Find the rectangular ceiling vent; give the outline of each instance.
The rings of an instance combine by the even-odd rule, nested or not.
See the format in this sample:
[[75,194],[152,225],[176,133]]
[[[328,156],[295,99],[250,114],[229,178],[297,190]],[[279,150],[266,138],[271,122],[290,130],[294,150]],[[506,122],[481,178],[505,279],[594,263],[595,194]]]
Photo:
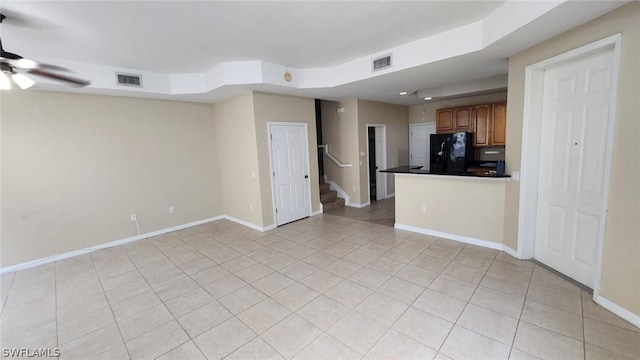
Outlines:
[[391,67],[392,64],[391,59],[391,54],[390,54],[383,57],[378,58],[373,60],[373,71],[376,71]]
[[123,86],[142,87],[142,84],[141,75],[131,74],[116,73],[117,79],[117,85]]

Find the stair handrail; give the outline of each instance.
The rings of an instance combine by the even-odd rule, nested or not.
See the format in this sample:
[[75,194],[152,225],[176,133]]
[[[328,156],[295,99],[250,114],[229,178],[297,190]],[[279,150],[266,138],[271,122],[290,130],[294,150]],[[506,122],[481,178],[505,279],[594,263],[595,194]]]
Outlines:
[[322,145],[318,145],[318,148],[323,148],[324,152],[324,156],[325,155],[337,165],[338,167],[343,168],[351,168],[353,165],[349,163],[343,163],[341,162],[334,156],[329,152],[329,146],[328,144],[324,144]]

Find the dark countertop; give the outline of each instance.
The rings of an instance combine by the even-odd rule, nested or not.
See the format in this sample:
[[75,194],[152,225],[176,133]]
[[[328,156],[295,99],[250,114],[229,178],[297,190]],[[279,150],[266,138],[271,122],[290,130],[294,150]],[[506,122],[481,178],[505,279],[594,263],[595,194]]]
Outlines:
[[493,178],[510,178],[510,175],[497,176],[477,175],[472,174],[468,173],[463,174],[459,173],[434,173],[428,170],[421,170],[422,166],[401,166],[382,170],[379,171],[381,172],[399,174],[408,174],[431,175],[435,175],[439,176],[443,175],[454,176],[470,177]]

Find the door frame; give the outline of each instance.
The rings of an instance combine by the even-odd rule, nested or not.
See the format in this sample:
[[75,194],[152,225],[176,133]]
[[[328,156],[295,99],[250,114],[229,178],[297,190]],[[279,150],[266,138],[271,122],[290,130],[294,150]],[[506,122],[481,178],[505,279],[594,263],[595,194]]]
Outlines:
[[[423,126],[427,125],[433,128],[433,134],[436,134],[436,123],[434,122],[426,122],[424,123],[416,123],[410,124],[409,130],[410,134],[409,141],[409,154],[410,164],[408,165],[414,165],[416,164],[411,164],[412,155],[412,136],[413,128],[417,126]],[[430,158],[428,158],[427,161],[430,162]],[[430,164],[427,165],[430,167]],[[430,143],[429,141],[429,145],[430,147]]]
[[[386,129],[386,124],[371,124],[367,123],[365,128],[365,132],[367,141],[367,166],[366,170],[367,176],[367,184],[368,204],[372,203],[371,202],[370,191],[369,192],[370,187],[369,170],[370,172],[369,163],[369,156],[371,149],[369,149],[368,134],[369,128],[373,128],[382,127],[383,152],[383,166],[386,170],[387,166],[387,152]],[[388,198],[388,184],[387,177],[386,174],[383,178],[384,188],[384,199],[376,199],[381,200]]]
[[612,73],[611,106],[609,112],[608,132],[606,141],[603,188],[602,197],[602,208],[600,212],[600,228],[596,248],[595,275],[593,293],[595,299],[599,296],[605,229],[606,223],[610,184],[612,151],[619,72],[621,34],[616,34],[528,66],[525,69],[523,120],[521,156],[521,169],[517,247],[517,257],[523,259],[534,257],[537,210],[537,196],[539,169],[539,162],[542,114],[542,102],[545,70],[575,60],[586,57],[599,52],[613,49],[614,53]]
[[[304,154],[307,160],[306,172],[310,175],[307,179],[307,197],[309,204],[309,217],[311,217],[313,210],[312,212],[311,182],[309,148],[308,125],[307,123],[291,122],[267,122],[267,139],[269,150],[270,173],[274,175],[273,160],[273,151],[271,135],[272,126],[299,126],[303,127],[307,145]],[[277,227],[285,224],[279,224],[276,211],[276,193],[275,184],[273,180],[273,175],[268,177],[271,184],[272,211],[274,222],[274,226]]]

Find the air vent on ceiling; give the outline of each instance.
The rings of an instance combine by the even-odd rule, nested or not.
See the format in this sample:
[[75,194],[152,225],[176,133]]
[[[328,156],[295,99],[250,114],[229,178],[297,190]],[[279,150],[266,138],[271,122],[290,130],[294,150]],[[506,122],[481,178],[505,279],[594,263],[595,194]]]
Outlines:
[[391,62],[391,55],[386,55],[386,56],[379,58],[373,60],[373,71],[376,71],[391,67],[392,63]]
[[117,85],[123,86],[142,87],[142,82],[141,77],[140,75],[130,74],[116,73],[117,79]]

